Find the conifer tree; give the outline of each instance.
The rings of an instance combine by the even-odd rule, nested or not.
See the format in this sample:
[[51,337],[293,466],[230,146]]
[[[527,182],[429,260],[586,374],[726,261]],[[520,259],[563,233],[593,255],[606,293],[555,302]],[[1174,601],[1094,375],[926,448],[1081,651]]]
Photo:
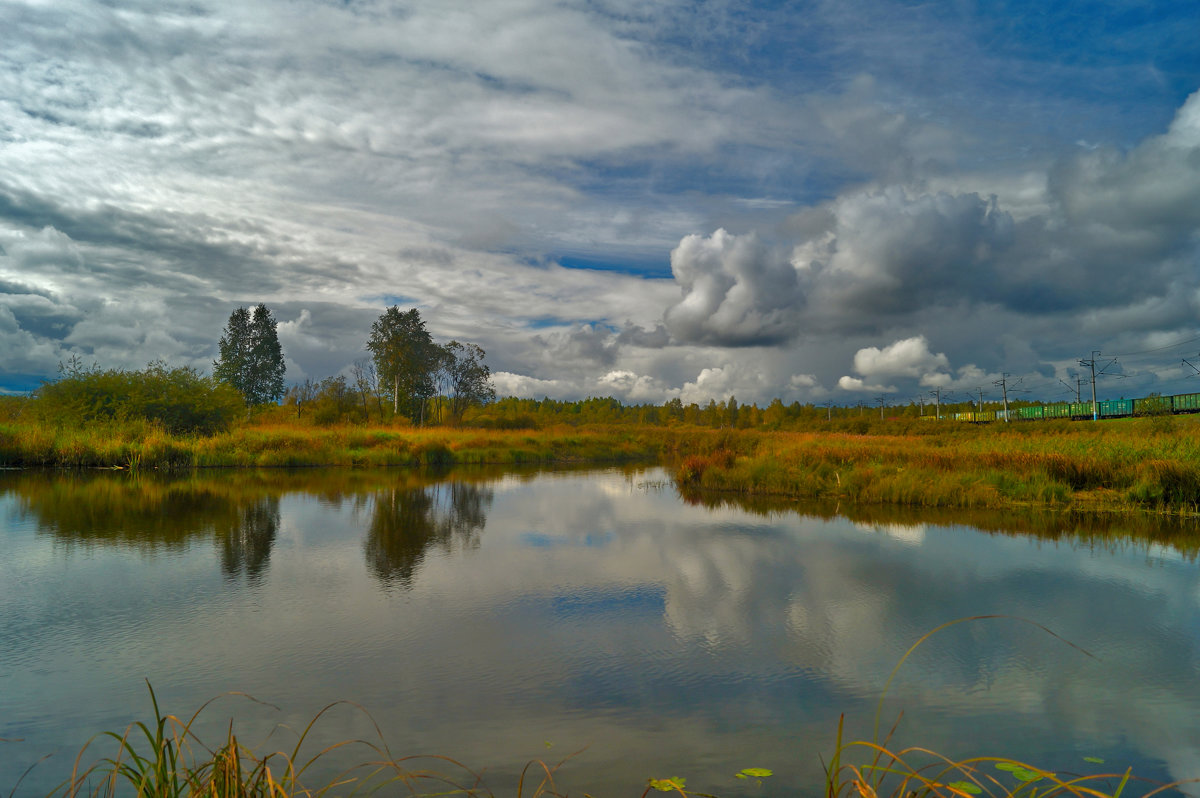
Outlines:
[[240,390],[249,405],[258,405],[277,400],[284,395],[284,376],[286,369],[282,349],[277,336],[276,321],[264,304],[259,304],[251,314],[246,308],[240,307],[233,311],[219,343],[219,358],[214,363],[213,376]]

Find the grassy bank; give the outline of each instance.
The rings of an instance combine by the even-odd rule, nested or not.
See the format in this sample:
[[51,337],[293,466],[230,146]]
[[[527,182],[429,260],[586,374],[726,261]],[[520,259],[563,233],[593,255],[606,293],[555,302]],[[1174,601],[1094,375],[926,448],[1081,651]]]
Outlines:
[[1189,420],[1167,426],[1154,419],[1133,419],[1096,424],[1068,423],[928,427],[903,434],[866,434],[779,433],[761,436],[754,447],[684,457],[677,470],[677,481],[686,493],[729,492],[743,495],[832,500],[868,504],[894,504],[931,507],[996,508],[1033,505],[1085,509],[1144,508],[1192,514],[1200,510],[1200,425]]
[[101,424],[77,428],[0,424],[0,465],[150,469],[208,467],[375,466],[660,462],[675,468],[677,482],[687,496],[721,493],[749,496],[929,507],[994,508],[1025,506],[1084,509],[1134,508],[1190,514],[1200,512],[1200,422],[1184,419],[1134,419],[1093,423],[1053,422],[979,426],[949,423],[876,424],[863,432],[793,432],[628,425],[559,426],[517,430],[345,426],[323,427],[254,423],[211,436],[174,435],[147,423]]
[[652,461],[727,448],[740,451],[743,443],[720,431],[697,429],[683,431],[644,427],[557,427],[535,430],[477,430],[473,429],[345,426],[314,427],[279,424],[251,424],[212,436],[173,435],[151,424],[97,424],[81,428],[0,425],[0,466],[135,468],[351,466],[387,466]]

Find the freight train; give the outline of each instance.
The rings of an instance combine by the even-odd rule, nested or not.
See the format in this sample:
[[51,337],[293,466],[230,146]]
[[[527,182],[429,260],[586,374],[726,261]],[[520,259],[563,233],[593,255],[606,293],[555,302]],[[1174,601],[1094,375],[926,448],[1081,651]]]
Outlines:
[[[1031,405],[1014,408],[1008,411],[1008,419],[1015,421],[1057,419],[1093,419],[1093,413],[1100,418],[1116,418],[1140,415],[1153,415],[1195,413],[1200,412],[1200,393],[1194,393],[1127,399],[1096,401],[1094,409],[1091,401],[1040,405]],[[981,411],[947,414],[944,418],[975,423],[980,423],[1006,420],[1005,410],[995,411]]]

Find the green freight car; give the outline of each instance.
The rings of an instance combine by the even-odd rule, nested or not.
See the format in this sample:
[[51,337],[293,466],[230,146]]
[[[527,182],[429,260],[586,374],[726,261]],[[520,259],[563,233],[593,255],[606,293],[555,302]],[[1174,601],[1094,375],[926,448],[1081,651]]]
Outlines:
[[1043,411],[1043,418],[1048,419],[1069,419],[1072,415],[1072,405],[1067,403],[1057,403],[1044,406]]
[[1070,410],[1070,417],[1078,418],[1093,417],[1093,406],[1091,402],[1075,402],[1069,404]]
[[1119,399],[1117,400],[1106,400],[1099,402],[1099,415],[1104,418],[1123,417],[1133,415],[1133,400],[1129,399]]
[[1193,393],[1173,396],[1173,410],[1177,413],[1183,412],[1185,413],[1200,412],[1200,394]]

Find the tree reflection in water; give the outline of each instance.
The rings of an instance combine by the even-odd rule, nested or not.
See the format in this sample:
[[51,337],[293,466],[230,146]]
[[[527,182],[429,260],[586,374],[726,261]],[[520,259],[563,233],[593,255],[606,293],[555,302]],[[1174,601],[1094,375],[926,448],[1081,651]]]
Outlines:
[[40,534],[48,534],[67,546],[134,548],[149,556],[168,551],[183,551],[206,539],[214,543],[224,578],[260,579],[266,572],[281,525],[281,498],[290,494],[312,495],[323,505],[337,507],[348,501],[371,512],[365,545],[368,570],[385,583],[408,587],[431,545],[455,551],[477,547],[495,493],[486,484],[513,470],[473,469],[468,481],[448,481],[445,471],[333,470],[293,472],[248,470],[170,474],[139,474],[96,472],[16,472],[0,474],[0,498],[13,495],[19,515],[35,518]]
[[96,473],[43,474],[34,472],[0,482],[0,493],[16,493],[20,512],[37,518],[39,530],[68,545],[133,547],[147,554],[186,549],[198,541],[211,538],[218,549],[221,571],[228,579],[243,574],[255,580],[265,572],[280,524],[280,495],[253,480],[191,475],[185,478]]
[[479,534],[486,524],[486,511],[491,505],[494,493],[491,488],[457,481],[440,483],[424,487],[397,487],[380,491],[374,496],[374,510],[365,540],[365,553],[369,570],[386,585],[396,585],[406,589],[411,588],[414,575],[433,545],[448,551],[478,548]]
[[243,572],[250,581],[257,580],[265,569],[280,525],[279,498],[270,496],[237,507],[234,523],[218,533],[220,549],[221,569],[226,578],[235,578]]

